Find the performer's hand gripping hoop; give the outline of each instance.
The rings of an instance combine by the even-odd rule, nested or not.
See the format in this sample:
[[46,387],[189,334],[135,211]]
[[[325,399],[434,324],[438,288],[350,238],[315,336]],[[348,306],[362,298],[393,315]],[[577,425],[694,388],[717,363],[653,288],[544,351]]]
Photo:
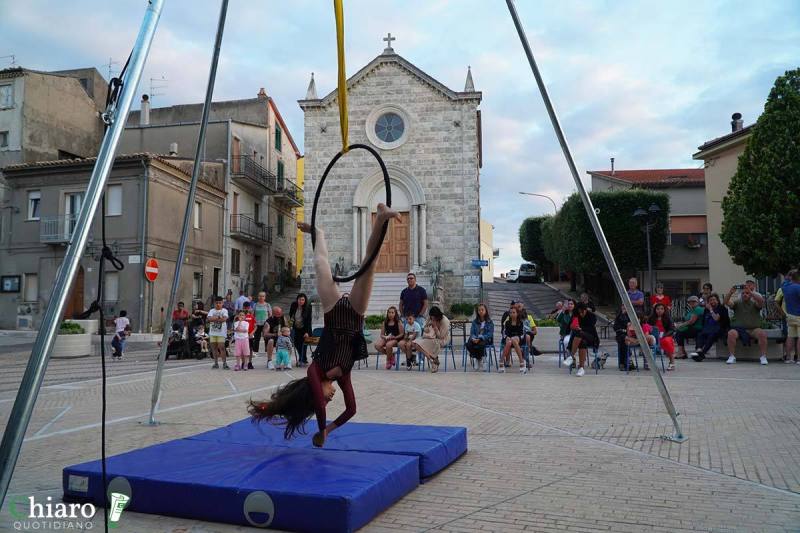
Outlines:
[[[329,163],[322,176],[317,188],[313,204],[311,222],[311,233],[312,247],[315,247],[316,235],[316,218],[318,202],[325,181],[329,173],[336,163],[346,152],[341,150]],[[347,151],[351,151],[355,149],[362,149],[371,153],[380,165],[383,176],[386,194],[386,205],[391,208],[391,186],[387,167],[378,152],[373,148],[364,144],[353,144],[349,146]],[[363,263],[357,272],[351,275],[344,277],[333,276],[334,281],[338,283],[351,281],[357,278],[367,271],[375,260],[380,252],[382,246],[377,246]],[[385,238],[388,227],[388,221],[386,221],[381,229],[380,240],[381,245]]]

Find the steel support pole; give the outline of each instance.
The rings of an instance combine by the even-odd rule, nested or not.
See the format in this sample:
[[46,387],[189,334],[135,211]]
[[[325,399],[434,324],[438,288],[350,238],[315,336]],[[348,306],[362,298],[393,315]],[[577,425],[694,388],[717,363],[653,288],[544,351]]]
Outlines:
[[645,356],[654,370],[652,374],[667,410],[672,420],[674,427],[674,434],[665,438],[679,442],[686,440],[681,430],[677,413],[662,377],[657,368],[653,354],[646,340],[639,321],[627,292],[590,198],[583,185],[570,149],[540,73],[516,10],[513,0],[505,0],[526,55],[533,74],[535,78],[556,135],[560,144],[574,181],[603,254],[618,293],[627,311],[635,330],[638,341]]
[[0,507],[4,501],[51,354],[67,297],[79,265],[91,227],[91,223],[97,211],[107,179],[113,165],[116,148],[124,127],[150,48],[165,0],[150,0],[131,54],[129,65],[116,107],[106,112],[110,125],[104,136],[86,192],[85,200],[81,208],[62,263],[50,292],[51,298],[48,304],[12,409],[0,446]]
[[155,416],[160,400],[163,369],[166,357],[167,343],[170,332],[171,315],[179,288],[182,264],[184,263],[186,244],[192,218],[192,214],[198,181],[202,166],[202,155],[204,151],[205,140],[222,40],[227,12],[228,0],[222,0],[213,52],[202,114],[191,179],[186,205],[179,248],[175,264],[175,270],[167,310],[164,321],[162,338],[151,399],[151,408],[149,418],[149,424],[156,424]]
[[648,265],[649,290],[651,294],[655,293],[655,290],[653,282],[653,278],[652,257],[651,249],[650,232],[651,226],[649,222],[645,227]]

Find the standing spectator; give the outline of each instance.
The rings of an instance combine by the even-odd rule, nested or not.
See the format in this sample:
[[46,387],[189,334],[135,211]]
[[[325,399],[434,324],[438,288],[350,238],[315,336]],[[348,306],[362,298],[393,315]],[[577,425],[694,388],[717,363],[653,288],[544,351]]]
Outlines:
[[223,308],[227,311],[228,315],[228,322],[227,327],[232,327],[233,320],[235,316],[236,309],[235,303],[233,299],[233,295],[232,290],[228,289],[225,299],[223,303]]
[[450,336],[450,325],[449,320],[438,307],[433,306],[423,328],[423,334],[421,339],[418,338],[413,344],[416,349],[422,352],[425,357],[429,360],[430,369],[432,373],[438,372],[440,362],[438,355],[443,347],[448,343]]
[[395,355],[394,350],[400,341],[404,336],[404,329],[402,321],[395,306],[390,306],[387,310],[385,320],[378,340],[375,341],[375,347],[379,354],[385,354],[385,369],[389,371],[395,364]]
[[124,350],[128,334],[125,334],[126,326],[130,331],[130,322],[127,316],[127,310],[121,310],[118,317],[114,320],[115,328],[115,335],[122,333],[121,335],[118,335],[119,339],[120,349],[119,347],[120,359],[124,354]]
[[256,321],[250,301],[243,303],[244,320],[248,323],[248,353],[245,359],[242,363],[242,370],[254,369],[252,364],[254,335],[256,328]]
[[185,303],[181,301],[177,303],[177,307],[172,313],[172,317],[173,329],[177,324],[179,330],[183,334],[184,329],[187,325],[189,317],[189,311],[185,307]]
[[596,307],[592,300],[591,299],[588,293],[585,292],[580,295],[580,302],[584,303],[587,307],[592,313],[596,312]]
[[219,369],[218,359],[221,358],[223,362],[223,369],[229,369],[227,362],[227,353],[225,345],[227,334],[228,311],[223,307],[223,301],[221,297],[217,296],[214,303],[214,308],[208,312],[209,334],[209,340],[213,362],[212,369]]
[[788,274],[781,287],[781,302],[785,307],[787,330],[786,348],[787,362],[794,360],[795,364],[799,362],[800,354],[800,271],[796,270],[792,270]]
[[589,347],[595,348],[599,348],[599,338],[596,328],[596,315],[590,312],[585,303],[578,303],[575,308],[575,312],[570,324],[571,336],[569,350],[571,354],[565,362],[566,364],[571,366],[574,361],[574,357],[578,355],[579,359],[576,376],[581,377],[585,375],[585,366],[587,359]]
[[502,322],[502,329],[504,341],[502,355],[503,362],[498,371],[505,372],[505,368],[510,367],[512,349],[517,353],[520,363],[520,373],[527,373],[527,365],[522,352],[521,343],[524,336],[524,326],[517,307],[513,305],[508,312],[508,317]]
[[[272,313],[272,309],[270,305],[266,300],[266,292],[262,291],[258,293],[257,300],[253,305],[254,315],[256,326],[252,344],[252,352],[257,355],[260,349],[261,340],[264,335],[264,329],[266,324]],[[267,341],[265,338],[265,351]]]
[[675,370],[675,359],[674,355],[675,349],[675,345],[673,336],[675,332],[674,325],[671,319],[667,305],[663,302],[658,302],[653,305],[653,310],[647,321],[652,327],[658,338],[659,346],[670,361],[667,370]]
[[629,288],[627,292],[630,299],[633,305],[635,311],[639,314],[639,312],[644,312],[645,300],[644,293],[638,289],[638,281],[634,276],[628,280],[628,284]]
[[292,333],[293,343],[298,356],[298,360],[299,366],[303,367],[308,364],[307,357],[307,347],[305,343],[312,333],[312,305],[308,302],[307,297],[304,293],[300,293],[290,307],[289,315],[289,319],[292,324]]
[[710,296],[713,292],[713,287],[711,283],[707,282],[702,285],[700,300],[700,305],[705,306]]
[[613,323],[618,350],[618,367],[620,371],[630,370],[634,370],[634,365],[629,362],[627,369],[625,365],[628,355],[628,346],[626,342],[627,330],[627,326],[630,321],[626,308],[622,306]]
[[[737,338],[743,345],[748,346],[752,337],[756,337],[760,351],[760,365],[768,365],[766,353],[767,349],[767,334],[761,327],[761,310],[764,305],[764,297],[755,290],[755,282],[749,279],[744,286],[733,286],[726,295],[724,302],[734,313],[731,323],[731,328],[728,332],[727,340],[729,355],[726,364],[732,364],[736,363],[735,350]],[[737,291],[741,291],[738,297],[732,298]]]
[[245,362],[250,352],[249,339],[249,335],[248,331],[249,325],[245,318],[246,312],[244,309],[237,312],[236,319],[233,326],[235,347],[234,352],[237,360],[233,371],[248,370]]
[[278,306],[274,306],[272,309],[272,315],[267,322],[268,328],[264,334],[267,350],[268,364],[267,369],[274,369],[273,356],[274,349],[282,328],[290,326],[288,319],[283,314],[282,308]]
[[241,311],[244,307],[244,303],[250,302],[250,298],[246,295],[244,290],[239,290],[239,296],[235,302],[235,312]]
[[415,362],[413,357],[414,341],[422,336],[422,329],[412,313],[410,313],[406,316],[406,320],[404,330],[404,337],[399,343],[400,350],[406,355],[406,367],[408,371],[410,371]]
[[685,343],[686,339],[696,339],[703,326],[703,320],[704,308],[699,305],[699,297],[692,295],[687,300],[688,308],[683,321],[675,325],[676,329],[675,340],[679,346],[680,355],[675,358],[680,359],[686,359],[688,356],[685,350]]
[[494,325],[489,315],[488,308],[484,303],[479,303],[475,309],[475,318],[472,323],[468,343],[466,347],[471,357],[477,360],[475,371],[480,370],[486,347],[493,344]]
[[406,316],[412,312],[416,321],[422,326],[425,321],[425,315],[428,305],[428,298],[426,290],[417,284],[415,273],[409,273],[407,276],[408,287],[404,288],[401,292],[399,305],[399,309],[401,316]]
[[654,308],[656,304],[662,303],[668,312],[671,310],[672,306],[671,297],[665,294],[664,293],[664,285],[660,282],[656,284],[655,290],[655,294],[650,295],[650,302],[651,308]]
[[716,293],[712,293],[707,296],[703,318],[703,326],[697,338],[697,344],[700,348],[691,354],[692,359],[697,362],[702,362],[709,350],[713,347],[717,340],[725,335],[730,326],[730,322],[728,310],[725,306],[721,305],[719,297]]

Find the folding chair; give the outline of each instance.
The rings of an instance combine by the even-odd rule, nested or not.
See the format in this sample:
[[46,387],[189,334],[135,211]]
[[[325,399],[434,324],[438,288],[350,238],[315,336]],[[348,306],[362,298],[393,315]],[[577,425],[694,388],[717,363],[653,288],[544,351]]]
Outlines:
[[[457,369],[456,361],[455,359],[453,341],[451,336],[449,341],[447,345],[443,348],[444,366],[444,371],[447,371],[448,358],[447,356],[449,351],[453,365],[454,369]],[[465,351],[465,348],[462,348],[462,352]]]

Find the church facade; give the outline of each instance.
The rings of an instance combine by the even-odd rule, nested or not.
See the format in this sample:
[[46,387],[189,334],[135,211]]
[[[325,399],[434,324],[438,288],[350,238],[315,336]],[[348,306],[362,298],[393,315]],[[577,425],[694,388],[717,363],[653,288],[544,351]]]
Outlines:
[[[388,167],[392,189],[392,207],[401,212],[402,222],[393,221],[377,262],[378,283],[394,275],[404,280],[409,271],[429,281],[439,279],[438,299],[449,305],[456,302],[476,302],[480,293],[480,270],[472,265],[472,260],[480,257],[480,230],[479,173],[481,164],[480,93],[474,89],[471,74],[468,70],[464,91],[453,91],[394,52],[388,37],[389,47],[348,80],[349,142],[367,144],[378,150]],[[355,150],[342,157],[327,178],[318,206],[317,225],[326,232],[331,263],[344,273],[356,270],[363,260],[377,204],[386,199],[383,176],[376,160],[365,150]],[[318,99],[313,74],[306,99],[298,101],[304,112],[305,152],[305,220],[310,221],[313,202],[319,181],[329,161],[342,149],[336,89]],[[303,271],[303,288],[313,294],[313,267]],[[305,251],[305,264],[312,267],[312,252],[310,242]]]

